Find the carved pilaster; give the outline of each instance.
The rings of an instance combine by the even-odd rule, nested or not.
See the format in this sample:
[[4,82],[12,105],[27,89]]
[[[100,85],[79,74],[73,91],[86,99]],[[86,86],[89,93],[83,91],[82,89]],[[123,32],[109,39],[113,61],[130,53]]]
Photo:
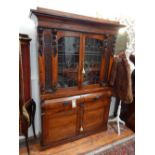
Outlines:
[[114,50],[115,46],[116,36],[115,35],[105,34],[105,38],[103,42],[103,47],[105,51],[107,50],[112,56],[114,54]]
[[104,54],[105,59],[106,61],[104,71],[104,77],[102,83],[101,81],[101,85],[105,86],[108,85],[108,75],[110,60],[110,55],[111,57],[114,53],[114,46],[116,38],[114,35],[108,34],[103,35],[105,36],[105,38],[103,42]]
[[108,49],[111,55],[115,54],[114,53],[114,50],[115,46],[116,36],[114,35],[110,35],[108,39]]
[[39,50],[38,48],[40,56],[42,56],[43,52],[43,28],[40,28],[39,26],[38,31],[38,38],[39,46]]
[[42,42],[43,42],[42,46],[43,46],[42,50],[43,48],[42,54],[44,55],[45,73],[45,91],[47,92],[51,92],[52,80],[51,76],[52,74],[51,64],[52,52],[52,39],[51,30],[49,29],[43,29]]
[[[57,36],[57,32],[56,29],[51,29],[40,27],[38,27],[38,32],[39,50],[39,54],[41,58],[39,59],[41,60],[40,65],[41,70],[43,67],[43,71],[42,69],[41,72],[40,76],[42,76],[42,82],[43,80],[44,89],[42,86],[41,90],[47,92],[55,92],[57,88],[57,83],[54,81],[53,76],[55,74],[56,74],[55,70],[55,66],[56,56],[58,52]],[[44,71],[44,76],[43,74]]]
[[54,29],[52,31],[52,50],[53,48],[52,52],[53,51],[52,55],[56,56],[58,52],[58,48],[57,37],[57,31],[58,30]]

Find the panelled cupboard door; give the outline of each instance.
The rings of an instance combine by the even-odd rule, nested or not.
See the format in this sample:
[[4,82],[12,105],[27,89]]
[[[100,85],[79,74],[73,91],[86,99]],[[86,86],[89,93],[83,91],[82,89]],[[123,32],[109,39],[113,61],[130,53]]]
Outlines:
[[[81,123],[81,127],[83,128],[83,132],[90,132],[101,129],[106,129],[107,119],[109,118],[107,118],[109,110],[109,104],[110,100],[109,98],[105,98],[102,96],[100,96],[98,97],[86,99],[85,100],[83,108],[83,119]],[[81,128],[80,129],[81,131]]]
[[72,107],[71,101],[65,101],[63,102],[47,104],[48,105],[44,107],[46,108],[42,108],[42,145],[45,146],[50,144],[51,143],[56,143],[62,140],[65,140],[75,136],[77,132],[76,133],[77,121],[77,109]]

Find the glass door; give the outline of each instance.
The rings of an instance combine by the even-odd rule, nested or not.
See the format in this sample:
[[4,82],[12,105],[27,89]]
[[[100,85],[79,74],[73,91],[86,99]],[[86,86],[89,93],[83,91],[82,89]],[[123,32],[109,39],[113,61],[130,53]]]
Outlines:
[[104,37],[101,35],[85,35],[84,53],[84,60],[82,74],[83,72],[83,83],[81,84],[85,85],[98,84],[100,81],[100,75],[101,67],[103,52],[104,52],[103,45],[103,41]]
[[80,41],[80,34],[75,32],[60,31],[58,34],[58,83],[57,87],[59,88],[63,88],[76,87],[78,86],[79,68],[79,61]]

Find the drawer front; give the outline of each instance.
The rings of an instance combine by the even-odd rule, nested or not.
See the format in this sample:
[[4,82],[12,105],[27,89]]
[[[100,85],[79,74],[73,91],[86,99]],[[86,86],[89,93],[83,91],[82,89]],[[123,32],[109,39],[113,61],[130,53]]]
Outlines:
[[64,102],[52,103],[48,103],[48,105],[44,105],[47,107],[42,108],[42,114],[45,115],[43,114],[50,115],[51,115],[66,111],[68,111],[72,110],[72,102],[70,101],[62,101]]
[[107,98],[103,98],[102,96],[99,98],[94,98],[90,100],[84,102],[84,109],[85,111],[89,110],[93,110],[105,107],[109,104],[109,99]]
[[[47,100],[42,103],[42,111],[43,115],[44,113],[52,115],[50,114],[53,114],[58,113],[66,111],[69,111],[73,109],[76,109],[79,103],[83,101],[82,100],[84,99],[80,98],[80,96],[76,96],[72,97],[62,98],[57,99]],[[74,105],[72,104],[73,100],[76,102],[76,105]]]

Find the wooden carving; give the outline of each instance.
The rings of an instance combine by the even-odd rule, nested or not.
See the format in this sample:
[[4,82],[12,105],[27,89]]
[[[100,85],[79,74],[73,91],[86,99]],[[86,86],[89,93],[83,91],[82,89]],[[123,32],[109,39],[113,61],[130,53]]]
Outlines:
[[41,92],[47,93],[50,92],[55,92],[57,85],[57,83],[55,79],[55,69],[56,69],[55,65],[54,65],[57,58],[58,49],[57,40],[57,31],[54,29],[48,29],[40,27],[38,28],[39,46],[39,61],[40,67],[39,65],[40,73],[40,84]]
[[57,37],[57,33],[56,29],[53,29],[52,32],[52,46],[53,50],[53,54],[55,57],[58,52],[58,48]]
[[114,35],[106,34],[105,33],[105,38],[103,42],[104,50],[104,56],[106,61],[104,69],[104,77],[102,82],[101,83],[102,86],[104,86],[108,85],[108,74],[110,59],[110,55],[111,57],[114,53],[114,46],[116,38]]

